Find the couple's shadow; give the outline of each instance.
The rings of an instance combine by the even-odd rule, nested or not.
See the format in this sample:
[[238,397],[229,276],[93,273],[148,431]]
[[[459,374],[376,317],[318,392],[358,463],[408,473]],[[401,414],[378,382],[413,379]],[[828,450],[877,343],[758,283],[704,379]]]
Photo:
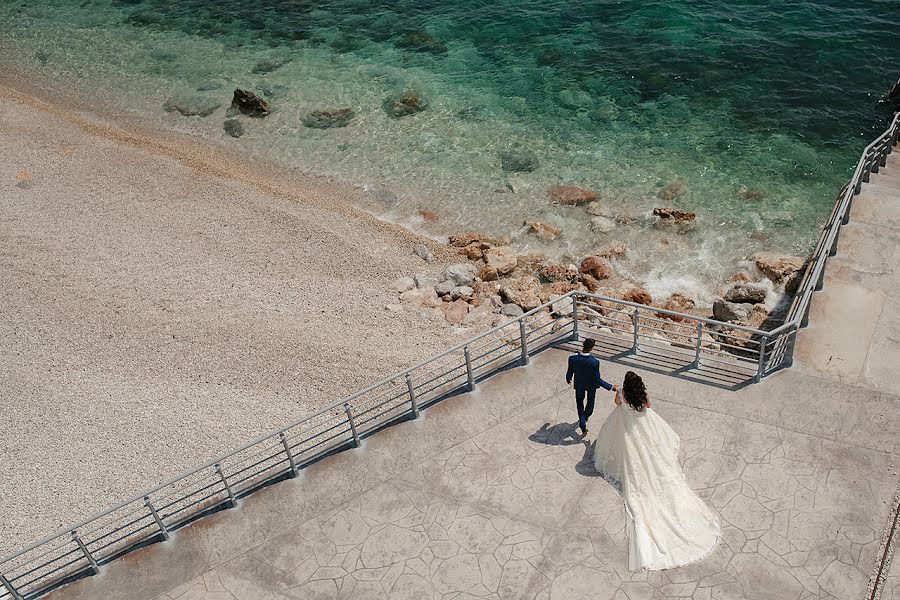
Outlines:
[[594,467],[593,454],[593,439],[590,435],[582,436],[579,432],[577,423],[558,423],[552,426],[549,422],[543,424],[538,430],[529,436],[529,440],[546,445],[563,446],[570,446],[581,445],[585,448],[582,458],[575,466],[575,471],[584,476],[593,477],[600,477]]

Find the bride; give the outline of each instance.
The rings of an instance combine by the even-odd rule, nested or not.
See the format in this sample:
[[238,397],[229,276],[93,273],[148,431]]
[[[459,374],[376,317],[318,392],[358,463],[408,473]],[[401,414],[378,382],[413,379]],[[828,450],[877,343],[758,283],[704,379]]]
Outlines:
[[628,519],[627,528],[629,543],[629,569],[635,571],[644,569],[659,570],[681,566],[704,559],[716,546],[720,533],[719,520],[687,484],[679,463],[679,437],[665,421],[654,412],[643,381],[636,373],[629,371],[625,376],[622,388],[617,389],[615,399],[616,406],[601,428],[594,447],[594,464],[598,473],[617,488],[623,498]]

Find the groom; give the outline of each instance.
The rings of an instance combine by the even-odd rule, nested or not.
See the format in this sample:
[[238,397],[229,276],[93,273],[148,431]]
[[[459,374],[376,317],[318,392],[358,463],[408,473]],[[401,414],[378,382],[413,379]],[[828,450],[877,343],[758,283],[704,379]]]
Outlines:
[[[618,388],[602,379],[599,368],[599,360],[590,354],[595,344],[593,339],[588,338],[584,341],[582,351],[569,357],[566,378],[567,384],[571,384],[574,376],[574,383],[579,421],[579,426],[582,431],[582,436],[588,433],[587,422],[593,412],[597,387],[602,387],[610,392]],[[583,404],[586,396],[588,405]]]

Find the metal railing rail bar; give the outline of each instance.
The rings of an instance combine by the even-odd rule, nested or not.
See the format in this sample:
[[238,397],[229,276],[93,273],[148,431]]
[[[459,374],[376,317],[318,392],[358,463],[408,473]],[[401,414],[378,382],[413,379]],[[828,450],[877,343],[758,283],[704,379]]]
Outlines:
[[[582,320],[589,332],[594,320],[616,322],[623,326],[613,334],[632,341],[630,352],[640,354],[642,343],[655,350],[668,343],[678,356],[693,356],[693,368],[699,368],[703,359],[731,367],[754,366],[755,380],[791,364],[794,343],[799,329],[805,326],[812,294],[821,287],[827,258],[835,253],[840,226],[848,222],[853,198],[872,172],[877,172],[900,137],[900,112],[883,134],[865,148],[850,181],[842,190],[812,254],[784,324],[768,331],[579,291],[569,292],[446,350],[376,382],[291,423],[271,431],[133,497],[105,509],[0,559],[0,600],[33,598],[87,570],[97,574],[102,564],[157,536],[167,540],[172,531],[217,506],[235,506],[240,496],[254,491],[262,484],[282,476],[295,477],[300,468],[329,453],[360,444],[360,438],[407,414],[418,417],[420,397],[437,394],[425,400],[428,404],[459,390],[473,390],[478,369],[489,368],[482,376],[490,376],[497,363],[518,355],[515,364],[528,365],[530,355],[562,339],[580,339]],[[663,316],[676,317],[671,321],[687,330],[678,337],[695,340],[693,349],[658,337]],[[5,570],[8,564],[48,544],[54,546],[18,565],[30,570],[14,576]],[[88,565],[75,571],[68,569],[79,557],[55,568],[51,565],[79,552]],[[546,311],[552,316],[561,302],[572,310],[543,323],[534,318]],[[261,443],[270,444],[250,457],[241,457],[229,467],[228,460]],[[735,352],[704,346],[703,333],[719,336],[717,345]],[[136,502],[141,506],[106,523],[101,520]],[[352,402],[386,385],[387,389],[355,408]],[[722,339],[741,340],[730,331],[750,334],[745,346],[730,344]],[[323,431],[290,432],[309,422],[313,428],[336,422]],[[480,356],[471,357],[473,345],[488,339],[477,348],[490,348]],[[115,534],[121,534],[92,552],[89,546]],[[17,586],[15,581],[48,568],[46,572]],[[210,487],[215,491],[198,500],[189,500]],[[148,529],[153,532],[137,541],[131,537]],[[626,318],[611,319],[602,313],[608,310]],[[22,592],[22,588],[38,582],[42,588]],[[184,511],[190,512],[167,524],[166,519]],[[122,524],[143,509],[147,514]],[[383,408],[361,423],[359,417]],[[423,375],[413,375],[422,367],[432,367]],[[154,500],[153,496],[164,489],[169,493]],[[596,301],[610,303],[615,309],[597,305]],[[148,523],[121,533],[145,519]],[[309,436],[299,443],[291,443],[299,436]],[[107,531],[98,537],[82,536]],[[202,475],[197,482],[188,481],[196,475]],[[738,373],[720,367],[721,373]],[[90,524],[87,534],[78,533]],[[336,428],[338,432],[319,439]],[[395,388],[407,390],[395,395]],[[200,490],[187,491],[200,484]]]

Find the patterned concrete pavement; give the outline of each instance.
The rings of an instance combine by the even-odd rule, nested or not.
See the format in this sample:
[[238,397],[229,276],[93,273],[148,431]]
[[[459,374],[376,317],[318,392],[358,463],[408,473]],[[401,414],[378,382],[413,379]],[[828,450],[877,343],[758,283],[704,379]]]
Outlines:
[[[115,598],[171,600],[504,599],[595,599],[632,600],[659,598],[794,600],[812,598],[860,598],[864,592],[896,485],[898,423],[894,420],[870,423],[870,416],[898,399],[787,371],[764,383],[729,392],[650,373],[646,375],[657,410],[682,436],[682,458],[689,483],[720,513],[724,538],[710,557],[699,564],[663,572],[628,572],[623,506],[616,492],[593,472],[590,439],[611,409],[611,395],[600,396],[588,442],[576,435],[574,401],[562,382],[565,352],[553,349],[535,358],[532,364],[484,381],[476,392],[452,398],[424,412],[420,421],[402,423],[366,440],[363,447],[322,461],[300,480],[278,484],[243,501],[237,509],[220,513],[178,533],[170,542],[154,545],[107,566],[103,574],[63,588],[53,598]],[[620,381],[626,366],[605,363],[604,375]]]

